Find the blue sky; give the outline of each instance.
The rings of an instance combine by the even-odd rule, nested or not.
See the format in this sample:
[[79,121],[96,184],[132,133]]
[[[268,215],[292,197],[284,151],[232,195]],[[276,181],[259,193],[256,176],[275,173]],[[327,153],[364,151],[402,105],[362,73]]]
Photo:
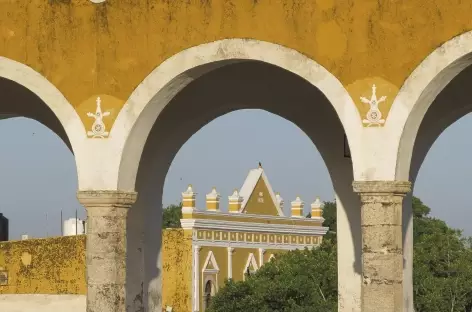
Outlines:
[[[293,124],[282,118],[260,110],[244,110],[231,113],[214,120],[194,135],[181,149],[173,161],[165,182],[163,204],[179,203],[181,193],[188,184],[193,184],[198,194],[197,205],[204,208],[204,197],[214,185],[221,194],[223,204],[234,188],[240,188],[249,170],[257,167],[258,161],[262,163],[274,190],[280,192],[287,205],[299,194],[308,205],[318,195],[324,200],[333,200],[333,190],[327,170],[317,150],[305,134]],[[60,214],[62,209],[64,218],[74,217],[76,209],[80,217],[85,218],[85,211],[76,200],[77,180],[73,155],[58,137],[49,129],[35,121],[23,118],[0,120],[0,141],[2,146],[0,154],[0,212],[10,219],[10,237],[17,240],[23,233],[35,237],[60,235]],[[452,227],[464,229],[466,235],[472,235],[472,207],[470,200],[472,170],[471,153],[472,114],[469,114],[448,128],[435,143],[421,169],[415,189],[415,194],[431,207],[433,215],[444,220]]]

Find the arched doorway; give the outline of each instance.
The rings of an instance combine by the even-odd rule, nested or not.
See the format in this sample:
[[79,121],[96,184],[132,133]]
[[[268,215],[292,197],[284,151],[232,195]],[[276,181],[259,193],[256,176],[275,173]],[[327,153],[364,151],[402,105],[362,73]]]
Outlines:
[[212,280],[207,280],[205,285],[204,292],[204,296],[203,300],[204,304],[204,311],[210,306],[212,297],[215,295],[215,289],[214,284]]

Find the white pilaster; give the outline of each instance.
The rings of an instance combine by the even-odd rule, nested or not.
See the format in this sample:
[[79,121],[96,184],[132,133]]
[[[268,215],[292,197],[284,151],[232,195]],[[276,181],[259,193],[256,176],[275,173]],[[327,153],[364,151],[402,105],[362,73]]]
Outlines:
[[194,246],[193,247],[193,310],[194,312],[198,312],[200,307],[199,304],[200,295],[199,288],[199,282],[200,284],[199,275],[199,254],[201,247],[197,245],[196,245]]
[[234,248],[232,247],[227,247],[228,255],[228,279],[231,279],[232,277],[232,254],[233,256]]
[[264,262],[263,258],[266,251],[264,250],[266,249],[260,248],[259,249],[259,267],[261,267],[262,266]]

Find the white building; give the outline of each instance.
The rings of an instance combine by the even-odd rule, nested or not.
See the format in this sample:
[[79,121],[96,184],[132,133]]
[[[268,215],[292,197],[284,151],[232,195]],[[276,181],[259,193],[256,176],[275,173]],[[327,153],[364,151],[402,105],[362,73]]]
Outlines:
[[86,234],[86,221],[79,219],[73,218],[69,218],[63,222],[63,236],[69,236]]

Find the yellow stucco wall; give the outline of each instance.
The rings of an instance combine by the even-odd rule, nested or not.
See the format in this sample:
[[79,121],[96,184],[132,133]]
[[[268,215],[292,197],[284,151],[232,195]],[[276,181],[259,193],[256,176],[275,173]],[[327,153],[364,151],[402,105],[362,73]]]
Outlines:
[[[229,278],[228,271],[228,252],[226,247],[209,247],[205,246],[200,249],[199,258],[199,262],[200,266],[199,270],[200,278],[200,284],[199,291],[201,299],[204,292],[203,288],[204,286],[203,275],[202,273],[205,265],[205,261],[207,258],[210,251],[212,251],[219,268],[218,278],[218,288],[223,287],[225,280]],[[258,267],[259,265],[259,250],[256,248],[235,248],[232,257],[232,279],[236,281],[243,280],[245,266],[250,254],[253,253],[255,257]],[[200,309],[203,310],[203,300],[200,300]]]
[[[0,271],[8,271],[8,286],[0,286],[0,294],[86,294],[85,240],[85,236],[71,236],[40,239],[31,239],[23,241],[0,242]],[[174,311],[191,311],[192,277],[192,235],[190,230],[176,229],[163,230],[163,249],[162,253],[163,269],[163,288],[162,299],[163,307],[172,306]],[[218,287],[222,287],[228,276],[228,252],[226,247],[201,247],[199,255],[199,273],[203,279],[201,274],[210,250],[214,255],[218,266],[220,270],[218,274]],[[243,272],[250,253],[254,254],[258,267],[259,265],[259,249],[253,248],[235,248],[232,258],[233,267],[232,271],[233,279],[238,281],[243,279]],[[264,256],[264,263],[268,262],[271,254],[285,253],[285,250],[266,249]],[[203,294],[203,281],[200,285],[200,294]]]
[[163,265],[162,292],[162,301],[163,307],[172,306],[173,311],[191,311],[192,277],[192,252],[191,231],[179,229],[167,229],[163,231],[163,238],[162,261]]
[[[217,284],[218,289],[224,286],[224,282],[228,277],[228,252],[226,247],[205,247],[205,246],[200,249],[199,256],[199,262],[200,266],[198,272],[200,276],[199,291],[200,297],[203,298],[204,290],[204,277],[202,273],[205,264],[205,260],[206,260],[210,251],[212,251],[220,271],[217,275],[217,280],[218,286]],[[203,311],[203,300],[201,299],[200,302],[200,311]]]
[[22,241],[0,242],[0,271],[7,271],[8,275],[8,286],[0,286],[0,294],[86,294],[85,255],[85,236],[70,237],[59,237],[43,239],[31,239]]
[[[189,47],[225,38],[251,38],[276,43],[297,50],[318,62],[339,78],[356,100],[362,95],[368,97],[372,79],[389,90],[382,92],[389,97],[382,109],[388,110],[394,95],[415,67],[432,51],[447,40],[472,28],[472,1],[440,0],[381,1],[373,0],[348,0],[344,1],[324,0],[191,0],[187,1],[145,0],[109,0],[99,5],[86,0],[53,1],[33,0],[9,0],[0,2],[0,55],[16,60],[30,66],[42,74],[58,87],[83,118],[86,128],[90,128],[93,120],[84,114],[88,111],[94,111],[96,95],[108,96],[102,106],[113,113],[107,121],[108,129],[116,115],[132,91],[152,70],[169,57]],[[359,103],[361,114],[369,108]]]
[[[21,241],[0,242],[0,271],[8,271],[8,286],[0,286],[0,294],[86,294],[85,236],[70,236],[39,239],[32,239]],[[191,305],[192,256],[191,233],[180,229],[163,230],[163,291],[162,298],[163,306],[169,305],[173,307],[175,311],[191,311]]]
[[[247,202],[245,210],[246,213],[251,214],[267,215],[278,216],[279,214],[274,202],[271,197],[267,186],[264,180],[261,176],[257,182],[255,187]],[[258,195],[262,194],[262,196]]]

